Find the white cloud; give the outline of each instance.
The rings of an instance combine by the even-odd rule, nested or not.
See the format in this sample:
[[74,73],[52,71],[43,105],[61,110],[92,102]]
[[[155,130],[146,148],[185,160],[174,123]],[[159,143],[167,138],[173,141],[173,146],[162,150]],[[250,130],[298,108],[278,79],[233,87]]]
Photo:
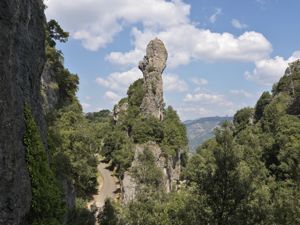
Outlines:
[[292,62],[300,58],[300,51],[295,51],[292,56],[287,59],[282,58],[284,57],[277,56],[273,58],[269,58],[256,61],[254,70],[252,72],[246,71],[245,74],[246,79],[251,80],[257,81],[258,83],[270,86],[274,83],[278,81],[281,76],[283,76],[289,62]]
[[116,93],[112,91],[108,91],[106,92],[105,93],[105,97],[113,103],[115,103],[120,99],[122,98]]
[[132,68],[131,70],[123,72],[118,72],[112,73],[105,78],[97,77],[96,79],[96,83],[101,86],[117,91],[126,91],[129,85],[135,81],[136,80],[142,77],[142,75],[141,71],[137,68]]
[[215,23],[217,21],[218,15],[219,17],[222,13],[222,9],[220,8],[216,8],[214,13],[209,17],[209,21],[212,23]]
[[183,80],[179,79],[180,78],[176,75],[167,74],[162,76],[163,78],[164,91],[177,91],[182,92],[187,91],[188,87],[187,83]]
[[209,31],[211,30],[200,29],[190,24],[183,24],[158,32],[148,29],[142,31],[135,28],[132,31],[135,46],[133,50],[125,53],[119,52],[112,52],[107,57],[108,60],[113,63],[123,65],[136,65],[137,62],[142,59],[146,46],[150,40],[156,37],[160,38],[165,44],[168,51],[168,66],[172,67],[187,64],[192,60],[213,61],[222,60],[245,61],[253,62],[267,57],[272,50],[272,47],[268,40],[260,33],[254,32],[246,32],[237,37],[229,33],[216,33]]
[[199,92],[198,92],[194,94],[188,93],[184,98],[184,102],[191,102],[205,104],[216,104],[220,106],[228,107],[233,105],[233,103],[225,99],[225,98],[223,95],[207,93]]
[[193,78],[192,81],[193,83],[200,86],[207,85],[208,83],[209,82],[205,79],[201,78]]
[[131,51],[126,53],[116,52],[112,52],[108,55],[106,57],[107,60],[114,64],[125,65],[133,64],[137,64],[143,57],[145,53],[145,51],[143,51],[140,49],[135,49]]
[[232,19],[231,23],[233,27],[237,28],[238,29],[244,29],[248,27],[248,25],[240,22],[240,21],[236,19]]
[[242,89],[240,90],[230,90],[230,93],[234,95],[241,96],[249,98],[253,96],[252,94]]
[[85,48],[95,51],[109,43],[112,42],[115,35],[121,31],[126,26],[138,23],[142,23],[144,27],[155,27],[164,28],[188,22],[188,17],[190,10],[190,5],[184,3],[180,0],[169,1],[161,0],[83,0],[46,0],[45,2],[48,7],[46,13],[49,20],[53,18],[59,21],[66,30],[70,31],[73,38],[80,40]]
[[175,108],[175,109],[178,113],[182,121],[189,119],[196,119],[202,117],[210,116],[212,115],[212,111],[211,111],[206,108],[204,108],[200,106],[196,106],[192,107],[193,106],[188,106],[182,107],[183,106]]
[[85,99],[87,100],[91,100],[93,98],[90,96],[86,96]]
[[[113,41],[115,35],[121,31],[125,27],[131,27],[137,24],[142,24],[141,31],[134,27],[132,30],[134,47],[132,51],[126,52],[112,52],[106,57],[110,62],[122,65],[136,65],[138,61],[142,59],[147,43],[152,39],[157,36],[165,42],[170,56],[168,62],[170,67],[187,64],[193,59],[206,61],[227,60],[255,61],[267,57],[271,51],[272,47],[268,40],[260,33],[254,32],[246,32],[238,37],[228,33],[214,33],[207,29],[200,29],[196,27],[195,23],[190,20],[190,6],[180,0],[174,0],[170,1],[164,0],[78,0],[49,0],[45,3],[49,6],[46,11],[48,18],[54,18],[58,20],[66,30],[71,31],[71,37],[80,40],[85,48],[92,50],[97,50],[102,47]],[[215,21],[221,13],[221,9],[216,9],[215,13],[211,16],[211,21]]]
[[91,107],[91,105],[87,103],[83,102],[81,104],[84,112],[87,112]]

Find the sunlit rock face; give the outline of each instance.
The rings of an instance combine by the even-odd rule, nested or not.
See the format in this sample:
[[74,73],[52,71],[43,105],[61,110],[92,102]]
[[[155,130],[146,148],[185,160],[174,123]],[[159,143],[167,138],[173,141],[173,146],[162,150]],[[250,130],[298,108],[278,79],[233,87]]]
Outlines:
[[163,95],[163,87],[162,74],[165,68],[168,54],[163,42],[157,38],[153,39],[155,40],[151,40],[147,46],[146,55],[143,60],[139,64],[139,68],[143,73],[144,80],[145,94],[141,106],[141,112],[147,115],[151,115],[161,120],[163,119],[163,108],[164,104]]

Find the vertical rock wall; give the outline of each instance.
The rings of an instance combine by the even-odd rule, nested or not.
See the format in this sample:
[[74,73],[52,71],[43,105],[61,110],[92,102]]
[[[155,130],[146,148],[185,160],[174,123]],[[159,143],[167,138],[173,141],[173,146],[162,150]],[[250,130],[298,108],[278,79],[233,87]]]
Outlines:
[[31,195],[31,191],[29,175],[26,167],[25,154],[25,149],[23,143],[23,138],[25,130],[25,124],[23,112],[25,101],[31,106],[35,119],[40,129],[44,142],[46,142],[45,129],[45,125],[41,106],[40,89],[40,77],[44,64],[45,59],[44,44],[45,39],[44,34],[44,23],[45,21],[43,4],[41,0],[1,0],[0,3],[0,224],[7,225],[24,224],[24,218],[30,207]]

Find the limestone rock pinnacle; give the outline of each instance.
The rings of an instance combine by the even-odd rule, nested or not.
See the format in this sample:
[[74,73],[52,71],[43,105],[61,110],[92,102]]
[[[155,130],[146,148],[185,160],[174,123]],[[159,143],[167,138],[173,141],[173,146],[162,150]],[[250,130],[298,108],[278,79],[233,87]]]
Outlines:
[[147,46],[146,55],[143,60],[139,64],[139,69],[143,72],[145,93],[141,106],[141,110],[144,114],[153,116],[161,120],[163,119],[163,108],[164,104],[163,97],[163,87],[162,74],[165,68],[168,54],[163,42],[160,39],[156,38],[153,40],[151,40]]

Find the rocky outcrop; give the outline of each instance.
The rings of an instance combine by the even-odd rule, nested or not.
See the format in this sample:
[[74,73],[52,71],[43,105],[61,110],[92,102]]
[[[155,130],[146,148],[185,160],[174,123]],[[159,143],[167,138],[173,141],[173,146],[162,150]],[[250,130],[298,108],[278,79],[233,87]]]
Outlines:
[[300,76],[299,78],[300,70],[300,59],[296,60],[296,61],[289,63],[284,75],[280,80],[277,85],[277,88],[276,88],[278,92],[283,91],[288,94],[289,94],[291,98],[291,102],[288,108],[287,112],[292,115],[294,115],[300,118],[300,86],[299,82]]
[[121,100],[120,100],[118,104],[116,104],[113,110],[113,118],[116,123],[119,119],[119,116],[125,113],[128,109],[128,102],[126,98]]
[[10,225],[23,224],[26,213],[30,210],[31,194],[31,189],[29,175],[26,167],[25,154],[25,149],[23,143],[23,137],[25,132],[24,109],[25,101],[31,108],[35,119],[45,142],[46,138],[45,131],[45,125],[42,111],[40,93],[40,76],[42,72],[45,60],[44,43],[45,43],[44,30],[44,25],[45,19],[43,11],[43,4],[41,0],[1,0],[0,3],[0,224]]
[[139,165],[138,155],[143,153],[145,149],[149,149],[152,153],[155,159],[155,166],[160,169],[163,173],[163,184],[167,193],[177,188],[178,183],[179,185],[180,177],[181,165],[180,156],[180,152],[174,157],[166,158],[162,151],[160,146],[153,142],[149,142],[144,144],[139,144],[135,146],[134,153],[135,153],[133,163],[132,161],[131,167],[126,173],[125,171],[124,177],[122,182],[123,196],[123,203],[126,204],[135,198],[137,189],[137,184],[132,176],[131,172],[133,168]]
[[289,76],[293,74],[296,70],[300,70],[300,59],[297,60],[293,62],[289,63],[284,75],[287,76]]
[[[147,117],[152,116],[161,121],[163,120],[164,105],[163,94],[163,87],[162,74],[166,66],[167,56],[168,56],[167,51],[162,41],[156,38],[149,42],[146,51],[146,55],[143,60],[139,64],[139,68],[143,73],[143,95],[140,107],[140,113]],[[139,187],[132,174],[133,169],[140,164],[139,159],[139,155],[143,153],[147,149],[151,151],[155,160],[155,166],[160,169],[163,175],[162,179],[163,179],[162,183],[166,192],[176,189],[178,183],[180,178],[180,157],[181,152],[179,150],[177,156],[169,156],[163,152],[159,144],[152,142],[148,142],[143,144],[136,144],[133,149],[134,153],[134,159],[129,169],[125,172],[123,180],[121,181],[122,199],[124,204],[126,204],[135,198],[137,191]],[[128,110],[128,103],[123,98],[114,109],[114,117],[117,125],[121,115]]]
[[143,60],[139,64],[139,68],[143,73],[144,80],[145,94],[141,106],[141,112],[147,115],[151,115],[161,120],[163,119],[163,102],[164,104],[163,95],[163,87],[162,74],[166,66],[166,62],[168,54],[163,42],[157,38],[153,39],[155,40],[151,40],[147,47],[146,51],[146,55]]
[[43,109],[45,114],[46,114],[52,111],[58,106],[59,100],[59,85],[56,79],[56,75],[54,70],[50,62],[46,62],[41,76],[41,91],[43,103]]

